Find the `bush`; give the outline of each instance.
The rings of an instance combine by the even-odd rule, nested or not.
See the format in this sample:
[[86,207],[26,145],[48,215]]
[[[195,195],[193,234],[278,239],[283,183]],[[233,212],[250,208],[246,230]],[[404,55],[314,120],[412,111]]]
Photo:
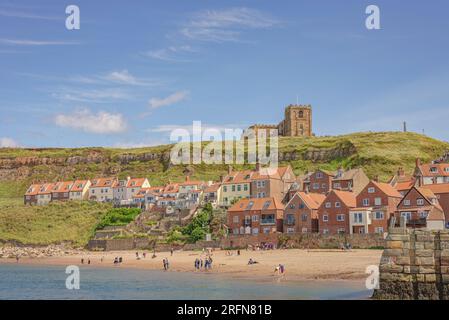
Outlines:
[[140,213],[140,209],[136,208],[113,208],[108,211],[97,226],[97,230],[103,228],[107,226],[121,226],[126,225],[133,221]]

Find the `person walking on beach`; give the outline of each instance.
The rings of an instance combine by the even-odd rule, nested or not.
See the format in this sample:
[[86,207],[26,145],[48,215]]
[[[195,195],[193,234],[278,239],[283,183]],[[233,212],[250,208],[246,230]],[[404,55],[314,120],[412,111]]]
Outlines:
[[84,264],[84,258],[81,259],[81,264]]
[[91,261],[90,262],[90,257],[88,260],[88,265],[90,265]]
[[174,251],[172,247],[170,251],[171,255],[172,257],[173,255],[173,253]]
[[146,256],[146,253],[144,251],[143,253],[143,257],[145,260]]
[[19,255],[16,255],[16,263],[19,263]]

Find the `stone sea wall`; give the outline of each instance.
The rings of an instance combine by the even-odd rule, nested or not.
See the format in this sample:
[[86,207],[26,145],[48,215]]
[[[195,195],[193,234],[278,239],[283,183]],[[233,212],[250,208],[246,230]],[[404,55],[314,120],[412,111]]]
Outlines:
[[398,228],[390,228],[386,241],[386,248],[383,253],[379,269],[380,275],[379,289],[374,292],[373,298],[378,299],[405,299],[410,300],[415,299],[424,300],[445,300],[449,299],[449,231],[430,231],[415,229]]

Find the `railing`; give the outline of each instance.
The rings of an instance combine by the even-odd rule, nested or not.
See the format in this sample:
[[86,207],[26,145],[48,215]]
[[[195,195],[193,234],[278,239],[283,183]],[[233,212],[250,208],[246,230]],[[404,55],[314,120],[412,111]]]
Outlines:
[[294,219],[292,220],[285,220],[284,223],[286,225],[291,226],[296,224],[296,220]]
[[274,219],[261,219],[261,225],[275,224],[276,222],[276,220]]

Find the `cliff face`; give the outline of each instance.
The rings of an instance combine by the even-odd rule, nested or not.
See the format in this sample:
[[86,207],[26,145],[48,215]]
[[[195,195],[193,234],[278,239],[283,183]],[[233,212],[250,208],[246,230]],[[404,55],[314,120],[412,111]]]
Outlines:
[[[189,165],[175,166],[170,163],[170,145],[136,149],[90,148],[66,149],[0,149],[0,198],[9,193],[1,188],[4,183],[25,185],[31,182],[55,181],[61,179],[92,178],[96,176],[116,175],[147,176],[153,185],[165,183],[169,180],[178,181],[183,180],[183,175],[187,172],[195,178],[207,180],[217,179],[228,170],[226,165]],[[317,168],[334,170],[341,166],[345,168],[363,167],[368,176],[378,175],[385,180],[395,172],[399,166],[410,172],[414,169],[415,158],[420,157],[424,162],[440,158],[449,148],[449,144],[425,136],[412,133],[386,132],[382,133],[358,133],[344,136],[303,138],[297,137],[279,137],[279,160],[282,165],[290,164],[298,175]],[[247,168],[252,166],[235,165],[235,169]]]

